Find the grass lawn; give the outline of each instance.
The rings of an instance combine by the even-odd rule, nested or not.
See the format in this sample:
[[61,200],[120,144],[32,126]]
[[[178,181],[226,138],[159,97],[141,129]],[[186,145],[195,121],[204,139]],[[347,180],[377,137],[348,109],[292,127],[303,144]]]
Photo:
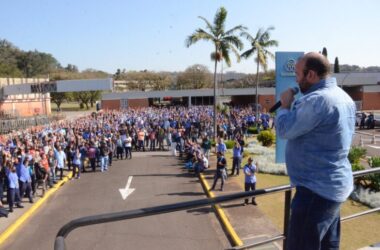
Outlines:
[[[356,249],[380,242],[380,213],[367,215],[348,221],[342,223],[341,234],[341,249]],[[284,201],[285,197],[284,192],[261,196],[257,198],[260,210],[283,232]],[[265,174],[259,173],[257,176],[257,189],[265,188],[282,185],[289,184],[289,180],[288,176]],[[348,199],[343,205],[341,211],[341,216],[343,217],[370,209],[368,207]],[[238,178],[234,178],[231,180],[238,181],[244,191],[244,175],[241,174]],[[229,167],[231,168],[232,164],[232,154],[227,152],[226,156]],[[242,161],[242,167],[247,163],[247,156]]]
[[[96,109],[95,105],[91,108],[90,104],[89,106],[90,106],[88,110],[86,108],[82,109],[80,109],[80,107],[78,103],[76,102],[70,102],[66,103],[62,103],[61,106],[61,110],[62,112],[73,111],[95,111]],[[51,102],[51,107],[52,113],[56,113],[57,109],[57,105],[55,103]]]

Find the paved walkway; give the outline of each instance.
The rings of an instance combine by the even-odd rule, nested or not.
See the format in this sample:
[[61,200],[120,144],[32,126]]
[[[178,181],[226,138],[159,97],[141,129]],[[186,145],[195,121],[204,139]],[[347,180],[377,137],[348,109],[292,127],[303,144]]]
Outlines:
[[[260,204],[257,206],[251,205],[243,206],[243,200],[241,201],[233,201],[221,204],[221,208],[223,209],[236,233],[243,242],[244,245],[260,242],[281,234],[281,233],[271,221],[260,209]],[[240,178],[229,177],[224,186],[224,191],[213,191],[215,196],[224,195],[244,191],[243,183],[240,183]],[[216,156],[210,156],[210,168],[203,173],[210,187],[212,186],[216,165]],[[277,241],[277,242],[254,248],[257,249],[282,249],[282,241]],[[220,184],[220,179],[216,186],[215,190],[219,190]]]

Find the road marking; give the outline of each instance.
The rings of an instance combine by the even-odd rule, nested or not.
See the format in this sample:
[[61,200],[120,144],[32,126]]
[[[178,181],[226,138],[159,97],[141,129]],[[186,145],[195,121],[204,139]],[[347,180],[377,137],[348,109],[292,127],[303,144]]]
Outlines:
[[4,244],[9,237],[14,233],[41,207],[47,199],[51,196],[65,183],[71,178],[72,178],[72,172],[70,172],[70,173],[55,185],[55,187],[49,189],[42,198],[39,199],[27,210],[13,223],[3,232],[0,235],[0,245]]
[[366,145],[366,146],[377,149],[380,149],[380,146],[368,145]]
[[132,188],[129,188],[131,184],[133,176],[129,176],[126,186],[123,190],[123,188],[119,189],[120,192],[123,199],[123,200],[127,200],[125,199],[136,189]]

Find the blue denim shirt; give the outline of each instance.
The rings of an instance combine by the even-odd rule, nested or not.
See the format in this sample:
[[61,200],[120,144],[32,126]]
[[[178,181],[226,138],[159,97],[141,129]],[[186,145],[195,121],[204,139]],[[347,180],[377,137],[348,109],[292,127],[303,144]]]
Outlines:
[[276,117],[276,131],[280,138],[288,139],[286,147],[286,163],[288,172],[292,185],[306,187],[321,196],[327,199],[338,202],[344,202],[353,190],[353,181],[351,165],[347,157],[349,152],[355,128],[355,114],[356,108],[354,102],[342,89],[337,86],[335,78],[328,78],[312,86],[300,99],[296,100],[291,110],[281,108]]

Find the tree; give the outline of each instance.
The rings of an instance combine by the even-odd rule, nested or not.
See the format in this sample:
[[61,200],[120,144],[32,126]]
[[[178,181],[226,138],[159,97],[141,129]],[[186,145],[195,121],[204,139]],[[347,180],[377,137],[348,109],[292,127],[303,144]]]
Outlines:
[[327,59],[328,55],[327,50],[324,46],[323,48],[322,53]]
[[77,66],[72,64],[68,64],[65,68],[66,71],[71,72],[78,73],[79,71]]
[[119,69],[117,69],[116,73],[114,75],[114,79],[116,80],[120,80],[121,78],[121,70]]
[[99,91],[89,91],[89,96],[90,96],[89,100],[91,107],[93,107],[95,102],[100,99],[101,99],[101,94],[102,92],[98,90]]
[[60,110],[61,103],[62,104],[65,100],[66,102],[68,98],[68,94],[65,92],[51,92],[50,94],[51,102],[55,103],[57,106],[58,110]]
[[212,83],[212,78],[211,73],[206,66],[198,64],[196,64],[189,67],[183,72],[180,73],[177,78],[177,83],[176,85],[177,89],[199,89],[207,87],[210,87]]
[[82,92],[73,92],[73,98],[81,104],[81,103],[86,106],[86,109],[89,109],[89,104],[91,97],[90,91],[84,91]]
[[227,15],[227,11],[224,7],[220,7],[217,11],[215,15],[213,25],[206,18],[199,16],[206,24],[206,30],[199,28],[192,34],[185,41],[187,48],[201,40],[212,41],[214,45],[214,52],[210,55],[212,55],[212,60],[215,60],[214,73],[214,135],[216,138],[217,128],[216,119],[217,115],[217,111],[216,107],[217,101],[217,63],[223,58],[228,66],[232,65],[231,64],[230,57],[229,55],[231,50],[235,54],[238,60],[240,59],[239,54],[237,50],[241,50],[243,47],[243,43],[235,33],[247,29],[241,25],[236,26],[229,30],[225,31],[225,24]]
[[255,107],[256,113],[256,118],[258,118],[258,94],[259,76],[259,72],[260,64],[264,69],[264,71],[267,71],[267,65],[268,57],[274,58],[274,55],[267,48],[274,46],[278,46],[278,41],[274,40],[271,40],[270,31],[274,30],[274,27],[270,27],[265,30],[259,29],[254,38],[247,32],[242,32],[241,35],[247,39],[252,47],[242,53],[241,57],[247,59],[254,55],[257,57],[255,58],[257,67],[256,74],[256,99],[255,97],[256,103]]
[[338,57],[335,58],[334,67],[334,73],[340,73],[340,69]]

